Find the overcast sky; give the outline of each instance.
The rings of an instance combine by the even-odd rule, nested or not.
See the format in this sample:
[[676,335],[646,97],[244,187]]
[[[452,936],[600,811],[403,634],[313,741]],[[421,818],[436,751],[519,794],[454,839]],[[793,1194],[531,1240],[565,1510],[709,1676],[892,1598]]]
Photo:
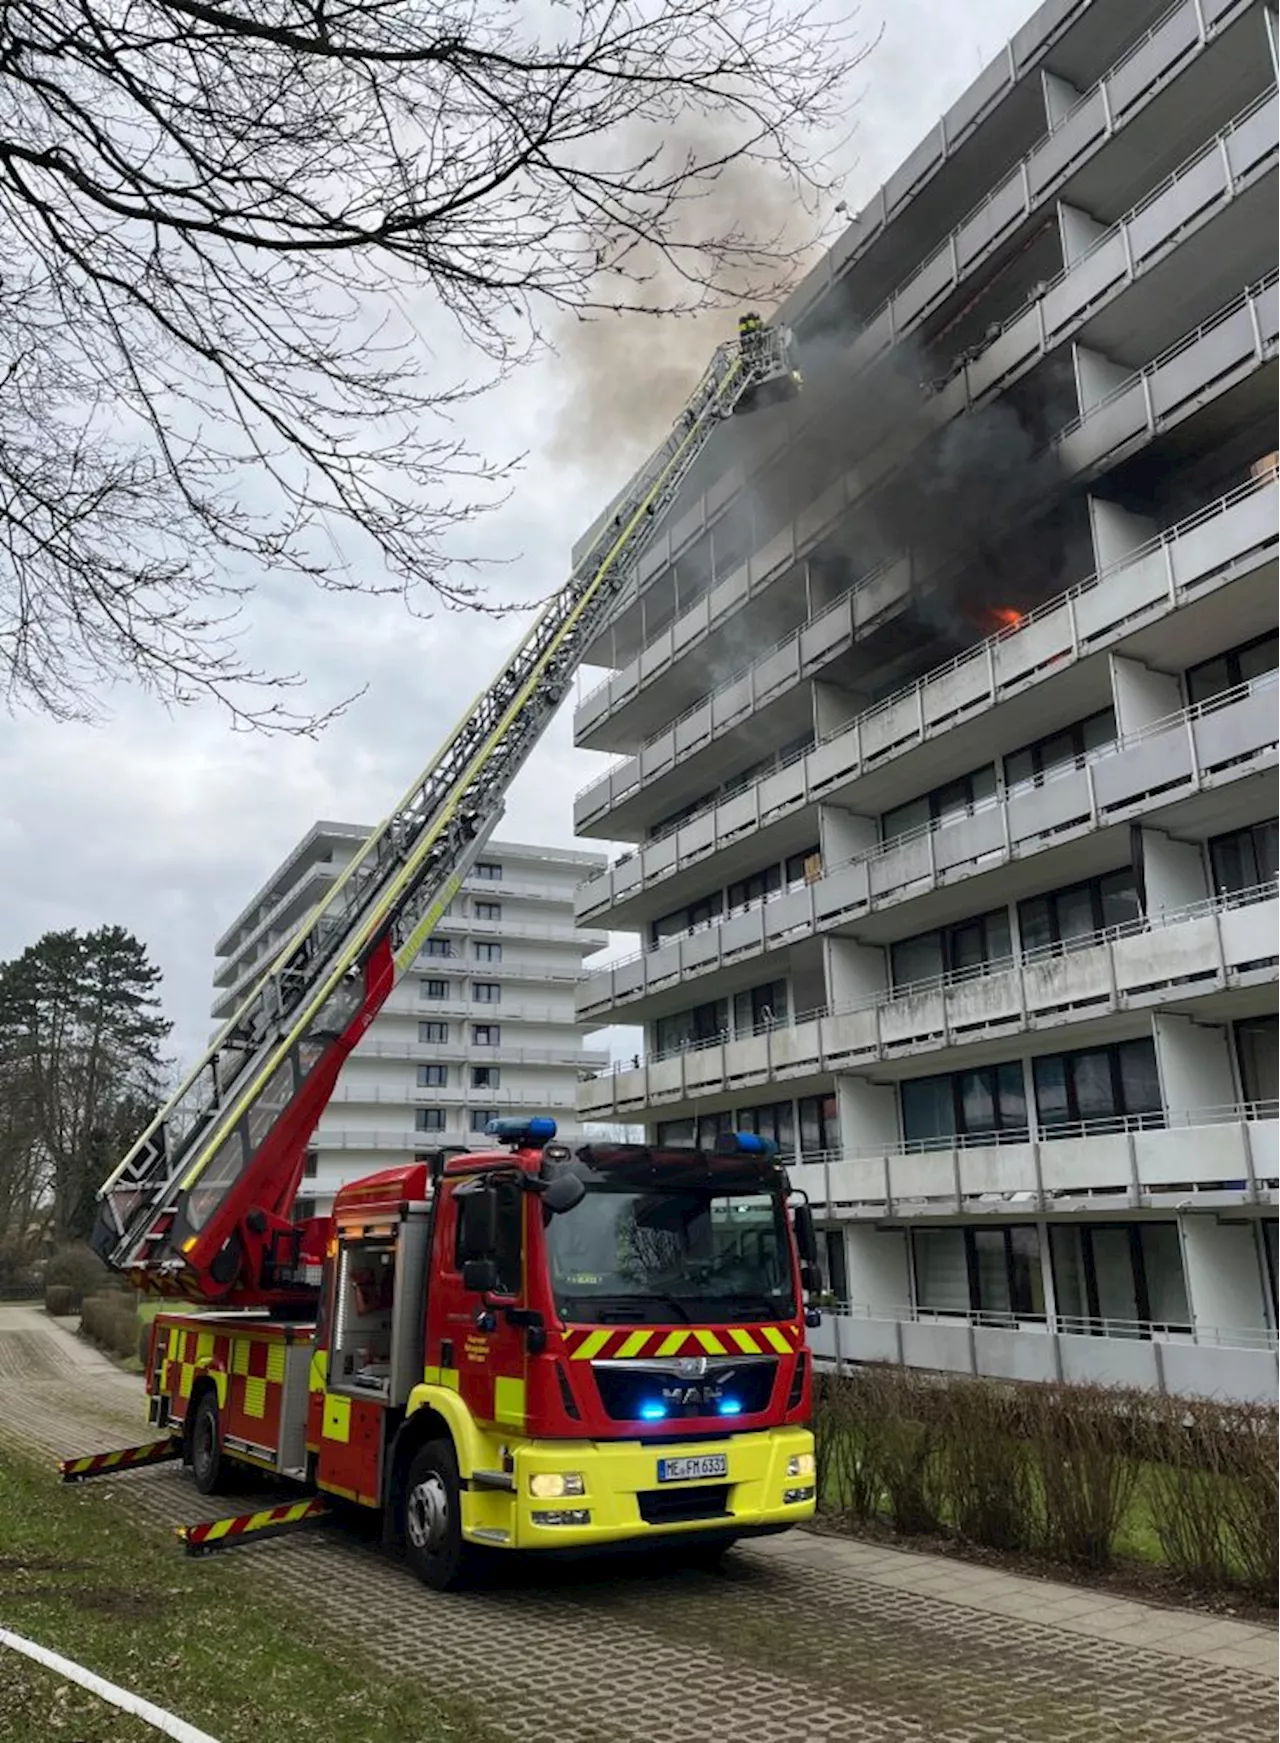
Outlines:
[[[139,935],[163,970],[165,1006],[176,1024],[174,1052],[188,1058],[207,1036],[214,939],[315,819],[374,822],[393,802],[522,632],[513,624],[447,614],[416,623],[390,602],[318,594],[301,584],[256,598],[247,616],[246,652],[260,663],[306,673],[308,705],[317,709],[367,685],[367,693],[318,742],[262,740],[233,732],[213,705],[173,714],[123,690],[111,699],[111,721],[95,728],[0,715],[0,957],[12,956],[49,929],[120,923]],[[563,435],[572,422],[564,369],[550,357],[529,368],[476,411],[471,432],[494,456],[529,453],[511,499],[483,528],[486,549],[516,562],[490,580],[495,596],[537,598],[564,579],[571,547],[639,456],[574,451]],[[855,156],[840,193],[856,211],[1030,13],[1029,0],[883,0],[884,38],[861,70]],[[542,844],[572,846],[572,795],[610,759],[573,749],[568,705],[513,788],[500,836]],[[865,4],[860,21],[874,31],[877,7]],[[578,683],[588,688],[601,674],[588,671]]]

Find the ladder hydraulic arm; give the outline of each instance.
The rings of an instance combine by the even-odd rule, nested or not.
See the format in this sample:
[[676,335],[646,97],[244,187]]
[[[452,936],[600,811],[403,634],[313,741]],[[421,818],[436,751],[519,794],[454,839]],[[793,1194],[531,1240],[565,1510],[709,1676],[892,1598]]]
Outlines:
[[93,1243],[99,1254],[140,1288],[167,1295],[241,1306],[302,1307],[314,1297],[317,1228],[289,1220],[309,1139],[332,1093],[340,1068],[440,919],[501,814],[506,791],[558,708],[586,648],[605,621],[636,560],[718,423],[729,414],[792,395],[799,383],[788,358],[788,336],[748,316],[740,324],[739,341],[722,344],[668,436],[636,475],[562,588],[550,599],[493,683],[477,697],[449,738],[240,1003],[200,1060],[101,1188]]

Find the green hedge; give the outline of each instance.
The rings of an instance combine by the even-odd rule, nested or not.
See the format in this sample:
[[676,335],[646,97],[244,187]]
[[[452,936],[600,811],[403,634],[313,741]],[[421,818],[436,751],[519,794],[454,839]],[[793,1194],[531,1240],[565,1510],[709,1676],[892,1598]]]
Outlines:
[[866,1367],[849,1376],[819,1376],[814,1395],[820,1501],[825,1515],[837,1522],[887,1520],[898,1533],[944,1533],[997,1550],[1028,1550],[1092,1570],[1109,1566],[1122,1548],[1136,1547],[1200,1588],[1242,1587],[1273,1600],[1280,1575],[1277,1410],[1268,1406],[1225,1405],[1098,1387],[950,1380],[906,1369]]

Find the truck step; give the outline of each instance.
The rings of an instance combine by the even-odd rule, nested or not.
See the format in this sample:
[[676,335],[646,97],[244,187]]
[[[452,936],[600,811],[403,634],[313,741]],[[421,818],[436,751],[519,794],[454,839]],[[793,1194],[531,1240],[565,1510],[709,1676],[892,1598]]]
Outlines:
[[516,1485],[514,1476],[509,1472],[488,1470],[475,1470],[469,1480],[472,1487],[481,1490],[514,1492]]

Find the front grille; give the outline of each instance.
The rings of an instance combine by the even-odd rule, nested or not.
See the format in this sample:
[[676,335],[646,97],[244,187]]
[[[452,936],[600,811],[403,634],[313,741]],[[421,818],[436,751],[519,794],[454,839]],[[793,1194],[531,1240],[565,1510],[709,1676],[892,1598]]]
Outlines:
[[749,1416],[768,1408],[777,1369],[775,1359],[736,1360],[708,1361],[705,1373],[698,1375],[681,1374],[677,1368],[634,1362],[593,1362],[592,1367],[605,1412],[611,1420],[635,1422],[656,1420],[645,1412],[661,1406],[665,1421],[719,1416],[725,1403],[736,1405],[733,1416]]
[[659,1525],[728,1517],[729,1484],[716,1484],[686,1488],[672,1488],[637,1492],[637,1502],[641,1516],[646,1524]]

